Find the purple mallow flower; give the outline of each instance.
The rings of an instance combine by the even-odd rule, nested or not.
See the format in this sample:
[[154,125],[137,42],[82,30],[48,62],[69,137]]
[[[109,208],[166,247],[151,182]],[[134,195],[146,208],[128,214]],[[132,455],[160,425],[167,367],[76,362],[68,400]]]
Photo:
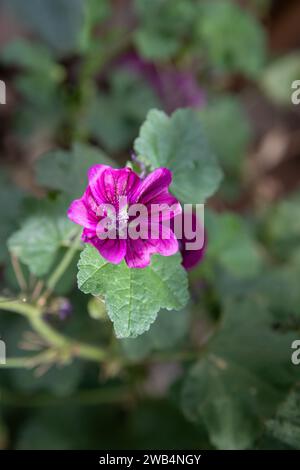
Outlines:
[[[148,175],[145,179],[141,179],[131,168],[116,169],[100,164],[91,167],[88,173],[88,185],[82,197],[73,201],[68,211],[68,217],[74,222],[84,227],[82,235],[82,240],[93,245],[105,259],[114,264],[118,264],[124,259],[130,268],[143,268],[149,265],[151,254],[158,253],[166,257],[175,254],[179,248],[178,242],[169,224],[164,224],[165,221],[169,221],[175,216],[181,213],[181,207],[176,198],[169,193],[168,189],[172,179],[170,170],[163,168],[157,169]],[[144,235],[136,239],[127,236],[129,227],[134,225],[137,219],[131,215],[130,207],[139,204],[146,208],[149,217],[139,218],[140,231]],[[159,205],[164,205],[164,207],[172,207],[171,211],[166,210],[161,212],[158,217],[155,237],[151,239],[153,226],[152,207]],[[111,209],[106,209],[107,206],[115,210],[112,225],[108,229],[106,223],[110,216]],[[108,236],[110,231],[114,233],[113,237]]]
[[174,66],[166,65],[159,65],[146,61],[134,52],[126,53],[118,62],[118,65],[126,69],[147,81],[156,93],[167,112],[171,113],[178,108],[186,107],[199,108],[203,107],[206,101],[205,94],[198,84],[193,71],[189,70],[177,70]]

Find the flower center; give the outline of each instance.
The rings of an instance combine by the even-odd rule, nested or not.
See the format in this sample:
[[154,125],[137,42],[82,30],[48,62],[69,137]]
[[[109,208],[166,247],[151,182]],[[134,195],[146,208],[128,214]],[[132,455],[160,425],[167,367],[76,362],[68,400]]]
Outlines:
[[117,208],[113,207],[107,207],[104,212],[105,220],[105,226],[107,231],[112,231],[117,233],[121,236],[123,236],[127,233],[128,219],[129,219],[128,210],[129,205],[126,203],[121,204],[117,204]]

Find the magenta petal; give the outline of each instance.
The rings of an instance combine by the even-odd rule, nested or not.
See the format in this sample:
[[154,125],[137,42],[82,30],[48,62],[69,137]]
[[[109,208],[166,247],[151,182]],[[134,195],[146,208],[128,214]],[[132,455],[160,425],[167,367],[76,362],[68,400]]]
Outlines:
[[[189,238],[185,233],[185,218],[189,219],[192,225],[193,232],[196,231],[197,225],[197,219],[196,215],[192,212],[188,213],[186,212],[182,218],[178,219],[182,226],[182,235],[179,241],[180,250],[182,255],[182,265],[186,270],[190,270],[198,265],[202,260],[205,254],[206,250],[206,236],[204,228],[201,226],[197,235],[200,239],[204,239],[204,243],[202,247],[195,249],[187,248],[187,243],[192,243],[196,241],[196,236]],[[176,225],[175,227],[176,218],[171,221],[171,229],[176,232]]]
[[171,171],[166,168],[158,168],[151,173],[142,181],[140,185],[133,194],[133,198],[135,203],[141,203],[146,204],[157,198],[160,194],[165,192],[168,188],[171,183],[172,179],[172,175]]
[[90,230],[86,228],[84,228],[82,232],[81,239],[83,242],[88,243],[96,236],[95,230]]
[[108,239],[102,240],[97,237],[95,237],[90,240],[90,243],[100,252],[101,256],[113,264],[118,264],[124,259],[126,252],[126,240],[120,239]]
[[106,198],[105,196],[104,189],[101,183],[103,174],[104,172],[109,170],[110,168],[109,166],[100,164],[97,164],[88,169],[88,174],[89,186],[92,193],[98,204],[101,204],[106,202]]
[[[160,168],[155,170],[144,179],[134,193],[133,198],[134,202],[146,205],[150,214],[150,209],[152,215],[159,211],[161,212],[160,221],[169,219],[181,213],[181,208],[180,204],[174,196],[170,194],[168,189],[172,179],[172,175],[171,171],[165,168]],[[166,208],[162,211],[158,208],[153,207],[158,205],[172,207],[172,212]]]
[[140,239],[135,240],[127,239],[127,250],[125,258],[127,265],[131,268],[145,268],[150,264],[151,260],[151,254],[156,252],[155,246],[150,240],[146,240]]
[[144,268],[150,264],[152,254],[158,253],[164,256],[171,256],[178,252],[179,248],[178,242],[174,234],[170,228],[158,225],[156,231],[159,237],[158,239],[142,239],[140,238],[136,240],[128,239],[127,244],[127,250],[125,259],[128,266],[132,268]]
[[133,192],[140,182],[140,179],[130,168],[114,169],[104,165],[96,165],[89,170],[89,185],[96,200],[99,204],[103,203],[107,203],[115,205],[118,204],[120,197],[126,197],[129,199],[132,192]]
[[172,230],[168,227],[163,225],[160,225],[161,237],[159,240],[155,240],[156,252],[164,256],[171,256],[178,252],[179,250],[179,246],[178,241],[175,235]]
[[85,199],[85,195],[83,198],[75,200],[72,202],[67,212],[69,219],[78,224],[91,230],[96,230],[97,223],[97,219],[94,213],[90,210],[86,204]]
[[182,266],[188,271],[192,269],[198,265],[202,260],[205,254],[205,244],[202,249],[195,251],[182,250]]

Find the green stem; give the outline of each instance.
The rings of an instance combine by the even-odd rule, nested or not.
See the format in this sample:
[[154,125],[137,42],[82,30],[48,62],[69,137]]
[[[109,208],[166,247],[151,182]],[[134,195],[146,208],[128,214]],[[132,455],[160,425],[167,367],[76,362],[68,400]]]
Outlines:
[[[9,301],[3,298],[0,298],[0,310],[6,310],[21,314],[26,316],[34,330],[51,346],[59,349],[61,353],[67,356],[72,356],[97,362],[101,362],[107,358],[107,354],[105,350],[99,347],[89,345],[67,337],[54,329],[42,318],[42,310],[37,306],[30,305],[18,300]],[[14,366],[16,367],[20,364],[15,361]],[[21,360],[21,366],[25,366],[24,365]]]
[[[109,352],[97,346],[94,346],[71,339],[53,329],[43,318],[39,307],[30,305],[18,300],[10,301],[0,298],[0,309],[11,311],[25,315],[28,319],[33,329],[51,346],[57,349],[67,357],[77,357],[95,362],[102,362],[115,359],[123,366],[136,364],[135,362],[121,358],[113,357]],[[142,362],[146,363],[176,361],[189,361],[199,359],[205,351],[205,347],[200,350],[192,350],[173,352],[164,352],[154,353],[151,357],[147,358]],[[34,356],[31,358],[19,358],[8,360],[6,365],[1,367],[30,367],[30,360],[35,364],[39,356]],[[46,357],[43,362],[49,362]]]
[[[77,357],[95,362],[103,362],[116,359],[122,366],[131,365],[135,365],[134,361],[127,360],[121,357],[115,357],[107,351],[102,348],[77,341],[67,337],[54,329],[43,319],[40,307],[30,305],[18,300],[10,301],[0,298],[0,309],[11,311],[25,315],[28,319],[33,329],[51,346],[57,349],[64,357]],[[143,360],[144,364],[157,362],[184,361],[198,360],[206,350],[205,346],[199,350],[190,350],[174,352],[163,352],[155,353],[150,357]],[[35,365],[38,359],[45,359],[41,362],[49,362],[49,357],[42,358],[40,354],[31,358],[23,358],[9,359],[6,364],[1,367],[30,367],[30,360]]]
[[61,261],[56,268],[52,274],[49,278],[47,282],[48,292],[51,293],[66,270],[69,266],[74,257],[77,252],[78,248],[78,242],[80,239],[81,235],[81,231],[80,231],[66,252]]
[[33,356],[21,357],[11,358],[7,359],[5,364],[0,364],[0,368],[6,369],[25,368],[32,368],[38,365],[43,364],[49,363],[53,362],[53,361],[56,356],[56,352],[53,350],[47,350]]
[[62,350],[74,356],[98,362],[105,360],[107,355],[106,351],[101,348],[94,346],[89,345],[69,338],[59,333],[55,330],[40,316],[30,316],[30,322],[34,330],[37,332],[53,346]]
[[26,292],[27,290],[27,285],[21,266],[17,257],[12,253],[10,255],[12,264],[16,279],[20,288],[22,292]]
[[2,297],[0,297],[0,310],[10,311],[16,313],[18,313],[27,317],[29,317],[33,315],[39,314],[39,309],[36,307],[27,303],[28,302],[17,299],[12,299],[12,300]]

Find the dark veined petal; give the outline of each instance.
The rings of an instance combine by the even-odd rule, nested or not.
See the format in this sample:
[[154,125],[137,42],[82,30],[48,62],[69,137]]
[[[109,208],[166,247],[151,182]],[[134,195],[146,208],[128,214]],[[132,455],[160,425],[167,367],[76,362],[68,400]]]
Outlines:
[[98,204],[108,203],[117,206],[119,201],[119,198],[124,196],[130,199],[132,193],[140,183],[140,177],[129,168],[115,169],[105,165],[95,165],[89,169],[88,175],[90,188],[92,193]]
[[[132,196],[132,202],[143,204],[150,210],[152,215],[157,212],[161,212],[160,220],[169,219],[181,213],[182,212],[181,205],[175,197],[169,193],[169,186],[172,181],[172,174],[170,170],[166,168],[160,168],[155,170],[146,177],[136,189]],[[161,211],[158,206],[165,207]],[[172,207],[172,212],[168,209]]]
[[150,264],[151,260],[151,254],[154,254],[156,252],[156,248],[155,243],[150,240],[146,240],[140,239],[135,240],[127,239],[127,248],[126,253],[125,260],[127,264],[130,268],[145,268]]
[[[135,240],[128,238],[127,243],[127,250],[125,259],[128,266],[132,268],[143,268],[149,265],[151,261],[151,255],[157,253],[166,256],[171,256],[178,252],[179,248],[178,242],[174,234],[171,229],[158,223],[156,227],[152,227],[155,238],[151,238],[145,239],[139,238]],[[150,231],[146,232],[150,236]]]
[[118,264],[124,259],[126,252],[126,240],[120,239],[119,238],[113,239],[108,239],[102,240],[95,236],[88,241],[98,250],[102,257],[108,261],[113,264]]

